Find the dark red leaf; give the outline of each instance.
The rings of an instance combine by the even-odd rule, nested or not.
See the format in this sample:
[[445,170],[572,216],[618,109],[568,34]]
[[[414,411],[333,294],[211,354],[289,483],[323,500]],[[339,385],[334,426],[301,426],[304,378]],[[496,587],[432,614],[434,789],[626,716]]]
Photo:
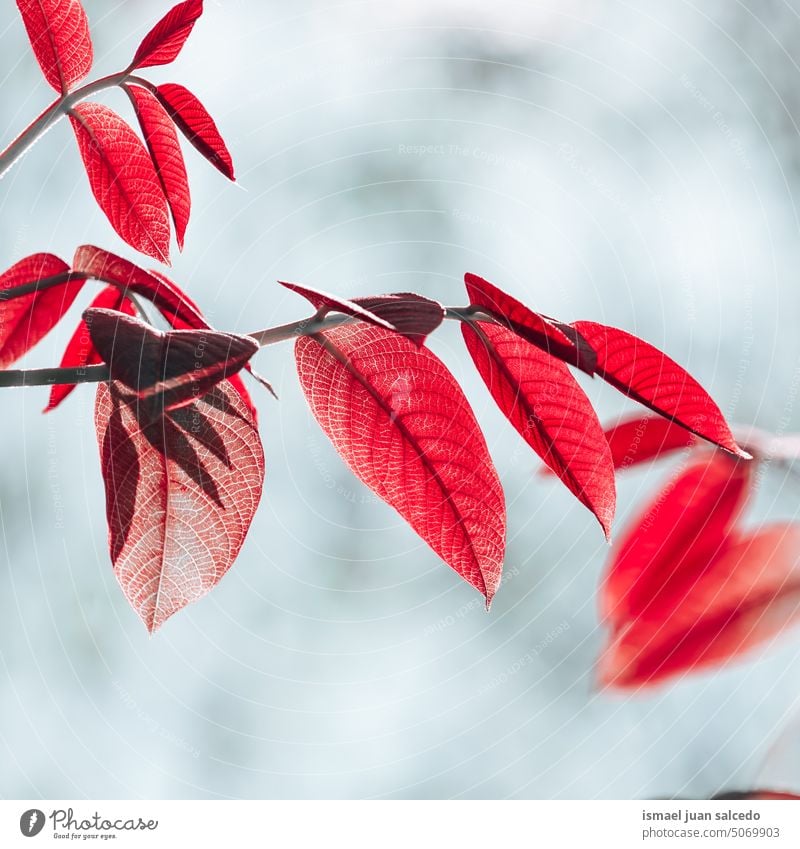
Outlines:
[[698,444],[698,438],[684,428],[661,416],[639,415],[619,421],[614,427],[606,429],[605,434],[609,444],[615,468],[622,470],[657,457],[661,458],[669,454]]
[[[102,359],[92,343],[86,322],[82,319],[73,335],[68,343],[60,364],[61,368],[81,367],[101,363]],[[123,295],[120,289],[109,286],[102,290],[91,303],[91,308],[121,311],[128,315],[135,315],[135,308],[131,301]],[[57,384],[52,387],[48,405],[43,412],[48,412],[56,408],[75,388],[76,384]]]
[[426,337],[440,325],[445,317],[444,307],[437,301],[412,293],[393,293],[384,295],[353,298],[352,302],[368,310],[388,322],[397,331],[419,346],[424,344]]
[[187,0],[172,8],[151,30],[142,41],[129,68],[131,71],[137,68],[169,64],[177,57],[190,34],[196,21],[203,13],[203,0]]
[[176,233],[176,238],[179,248],[183,248],[185,232],[190,217],[191,201],[186,168],[174,124],[157,99],[146,89],[134,86],[124,87],[134,106],[144,139],[150,154],[163,191],[171,211]]
[[730,536],[719,550],[696,562],[692,572],[683,574],[666,599],[644,611],[614,633],[600,660],[600,678],[606,685],[623,688],[646,686],[688,672],[719,665],[773,639],[800,618],[800,525],[777,525],[740,538]]
[[215,123],[205,108],[193,94],[179,84],[168,83],[157,87],[156,95],[176,125],[195,148],[225,176],[231,180],[235,179],[232,159]]
[[53,254],[40,253],[28,257],[18,262],[0,276],[0,368],[6,368],[26,353],[50,331],[70,307],[85,281],[80,279],[7,300],[2,299],[2,291],[46,278],[62,275],[68,280],[69,266]]
[[153,415],[183,406],[206,394],[215,384],[237,373],[258,349],[258,344],[250,337],[210,330],[179,330],[162,333],[136,318],[105,309],[87,309],[84,316],[92,342],[109,369],[111,377],[134,391],[140,399],[150,400]]
[[304,285],[282,281],[277,281],[284,287],[304,297],[322,314],[332,310],[361,319],[384,329],[394,330],[393,325],[354,302],[331,295]]
[[543,350],[564,361],[577,366],[592,375],[594,366],[594,356],[592,350],[584,350],[566,335],[555,323],[532,311],[520,302],[477,275],[466,273],[464,279],[471,305],[480,307],[483,312],[493,317],[527,341]]
[[217,385],[208,395],[153,422],[140,416],[136,400],[128,397],[122,384],[115,382],[98,386],[95,417],[106,497],[110,552],[116,576],[127,598],[152,634],[173,614],[210,591],[230,568],[241,548],[260,499],[264,477],[264,455],[258,431],[249,409],[227,381]]
[[594,513],[608,539],[615,510],[616,498],[614,471],[610,450],[601,426],[589,401],[564,363],[555,359],[501,325],[484,322],[464,323],[462,331],[467,347],[478,370],[499,407],[524,439],[586,507]]
[[720,549],[744,505],[748,491],[750,464],[721,453],[704,452],[679,472],[632,523],[616,547],[604,579],[601,592],[601,608],[604,619],[617,629],[644,613],[663,620],[661,612],[674,587],[682,588],[685,581],[692,581]]
[[86,14],[79,0],[16,0],[35,55],[47,81],[57,92],[64,94],[88,74],[93,62],[93,49]]
[[70,109],[70,118],[94,196],[115,230],[128,244],[144,253],[168,264],[170,235],[169,216],[166,199],[148,151],[126,122],[106,106],[92,103],[81,103]]
[[720,410],[711,397],[691,375],[657,348],[631,334],[619,329],[588,321],[577,321],[572,325],[596,352],[597,358],[596,373],[624,394],[693,433],[739,456],[750,457],[736,443]]
[[500,581],[505,539],[505,510],[502,489],[482,435],[467,400],[449,370],[426,348],[419,348],[401,335],[359,322],[296,341],[296,358],[301,385],[315,417],[353,472],[380,497],[390,504],[443,560],[491,601]]
[[[150,300],[159,310],[167,322],[176,330],[191,329],[211,329],[195,302],[176,284],[160,272],[144,270],[126,260],[102,249],[87,245],[77,248],[74,259],[74,267],[90,277],[112,283]],[[257,414],[250,395],[240,377],[237,373],[228,378],[250,409],[253,416]],[[272,392],[270,385],[259,376],[253,375],[260,381]],[[246,369],[252,372],[248,362]]]

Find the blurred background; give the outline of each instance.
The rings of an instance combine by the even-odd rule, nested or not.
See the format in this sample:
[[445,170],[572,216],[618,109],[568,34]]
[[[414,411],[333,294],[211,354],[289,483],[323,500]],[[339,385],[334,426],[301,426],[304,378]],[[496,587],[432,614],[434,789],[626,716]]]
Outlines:
[[[799,708],[800,644],[796,634],[731,666],[631,695],[597,691],[592,668],[606,635],[595,602],[608,548],[593,517],[555,480],[536,476],[540,463],[503,419],[474,373],[456,327],[445,327],[431,343],[466,387],[507,491],[509,538],[505,582],[488,615],[477,596],[349,473],[313,420],[299,391],[290,344],[259,353],[256,366],[275,384],[278,402],[255,387],[268,463],[265,495],[240,558],[216,590],[149,637],[117,586],[109,561],[90,387],[82,387],[55,413],[42,417],[46,390],[4,390],[0,428],[4,457],[0,486],[0,792],[4,797],[425,797],[556,798],[703,796],[756,781],[766,755]],[[220,328],[250,331],[307,315],[305,302],[275,284],[278,278],[302,281],[347,296],[411,290],[454,304],[464,303],[462,274],[481,273],[546,315],[600,320],[640,334],[692,370],[732,421],[783,432],[800,428],[798,318],[800,151],[800,7],[782,0],[708,3],[589,0],[292,3],[211,0],[178,62],[147,76],[187,84],[213,113],[233,153],[239,184],[231,185],[186,146],[194,207],[185,250],[170,271]],[[61,122],[0,183],[0,267],[43,249],[65,257],[85,241],[138,259],[115,235],[92,199],[69,126]],[[13,2],[4,0],[0,23],[0,129],[3,147],[53,98],[35,63]],[[126,66],[140,39],[171,3],[84,1],[94,32],[97,76]],[[765,476],[748,520],[795,517],[800,483],[774,469]],[[620,481],[617,535],[671,474],[670,464],[632,471]],[[89,292],[25,361],[29,365],[55,365]],[[610,388],[582,380],[606,422],[634,409]],[[101,99],[130,117],[129,103],[116,91]]]

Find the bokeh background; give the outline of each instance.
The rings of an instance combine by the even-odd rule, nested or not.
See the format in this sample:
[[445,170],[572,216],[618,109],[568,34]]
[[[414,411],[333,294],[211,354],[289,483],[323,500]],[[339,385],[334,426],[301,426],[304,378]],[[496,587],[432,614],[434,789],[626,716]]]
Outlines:
[[[304,406],[289,344],[262,351],[257,362],[281,396],[278,402],[256,389],[269,470],[262,505],[238,562],[212,594],[174,618],[152,640],[124,599],[110,567],[90,389],[84,386],[55,413],[42,417],[45,390],[4,390],[0,420],[0,794],[7,797],[569,797],[701,796],[757,782],[765,758],[799,706],[800,642],[796,633],[732,666],[631,695],[597,691],[592,668],[606,634],[595,601],[608,549],[594,520],[557,481],[537,477],[538,461],[501,417],[472,371],[456,327],[445,327],[432,343],[468,391],[505,485],[510,518],[506,581],[491,610],[346,470]],[[171,271],[221,328],[247,331],[302,317],[307,307],[274,281],[293,278],[346,295],[413,290],[455,305],[463,302],[463,271],[481,273],[548,315],[604,321],[643,335],[694,371],[732,421],[785,432],[800,428],[798,193],[800,189],[800,6],[795,1],[717,2],[586,0],[292,3],[212,0],[178,62],[149,76],[188,84],[210,108],[233,151],[239,180],[234,187],[187,148],[194,203],[187,245]],[[0,184],[0,267],[41,249],[67,256],[87,241],[137,259],[116,236],[92,200],[69,126],[54,128]],[[52,99],[27,44],[14,2],[3,0],[0,15],[0,131],[5,145]],[[97,75],[122,68],[168,2],[84,0],[93,28]],[[796,515],[800,480],[774,469],[765,476],[748,522]],[[632,472],[620,480],[617,533],[670,475],[670,464]],[[26,359],[30,365],[55,365],[74,322],[68,320]],[[585,380],[605,421],[632,409],[621,395]],[[129,115],[121,94],[102,97]]]

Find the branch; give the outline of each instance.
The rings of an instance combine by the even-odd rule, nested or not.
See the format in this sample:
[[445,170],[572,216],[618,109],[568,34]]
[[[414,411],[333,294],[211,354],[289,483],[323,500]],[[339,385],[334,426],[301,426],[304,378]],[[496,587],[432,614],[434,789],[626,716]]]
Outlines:
[[[110,380],[107,364],[80,367],[0,370],[0,388],[66,384],[95,383]],[[362,320],[356,317],[338,314],[324,316],[320,319],[316,314],[306,319],[246,334],[258,342],[261,347],[303,336],[311,335]],[[447,307],[444,314],[447,319],[465,321],[481,313],[480,309],[471,307]],[[69,275],[63,274],[12,289],[16,295],[23,294],[20,290],[35,291],[43,285],[52,286],[64,281]],[[488,315],[485,320],[494,321]],[[4,298],[0,291],[0,302]]]
[[62,384],[93,383],[106,381],[111,378],[106,364],[66,368],[45,368],[24,370],[24,369],[0,371],[0,387],[20,387]]
[[0,180],[20,157],[38,140],[77,103],[100,91],[121,85],[131,77],[128,72],[124,71],[98,79],[62,96],[45,109],[0,155]]

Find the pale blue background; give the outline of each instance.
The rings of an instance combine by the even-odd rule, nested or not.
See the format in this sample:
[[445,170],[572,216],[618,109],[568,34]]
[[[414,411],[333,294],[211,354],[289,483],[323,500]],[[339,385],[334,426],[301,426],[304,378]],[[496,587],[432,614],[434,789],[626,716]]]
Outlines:
[[[216,591],[149,638],[115,583],[109,562],[90,390],[84,387],[56,413],[43,418],[44,390],[4,390],[0,487],[0,794],[11,797],[627,797],[705,794],[751,782],[797,700],[800,648],[796,633],[750,661],[634,697],[593,692],[592,666],[606,633],[597,620],[596,591],[607,550],[593,518],[556,482],[535,477],[538,462],[505,423],[472,373],[456,327],[447,327],[433,344],[468,389],[505,484],[509,511],[508,581],[487,616],[473,593],[347,472],[303,406],[289,345],[262,352],[257,366],[275,383],[280,403],[256,391],[269,464],[265,496],[240,559]],[[294,278],[347,295],[409,289],[460,304],[464,270],[482,273],[549,315],[607,321],[638,332],[693,369],[734,422],[799,429],[798,373],[800,114],[798,3],[549,0],[545,2],[210,2],[179,62],[150,76],[187,83],[214,113],[234,153],[240,184],[234,187],[187,149],[194,203],[186,250],[171,271],[221,327],[245,331],[304,316],[305,304],[274,281]],[[0,184],[0,267],[39,249],[70,256],[77,243],[94,242],[135,259],[94,206],[68,125],[60,124]],[[5,144],[49,99],[11,0],[2,0],[0,19],[0,131]],[[87,1],[100,74],[118,70],[168,3]],[[800,483],[771,471],[751,518],[795,516]],[[633,473],[621,481],[618,529],[669,473],[667,466]],[[66,326],[43,342],[27,362],[54,365],[70,330]],[[610,389],[588,386],[606,420],[630,408]],[[403,153],[403,145],[442,145],[444,152],[421,156]],[[103,100],[127,111],[121,94]]]

